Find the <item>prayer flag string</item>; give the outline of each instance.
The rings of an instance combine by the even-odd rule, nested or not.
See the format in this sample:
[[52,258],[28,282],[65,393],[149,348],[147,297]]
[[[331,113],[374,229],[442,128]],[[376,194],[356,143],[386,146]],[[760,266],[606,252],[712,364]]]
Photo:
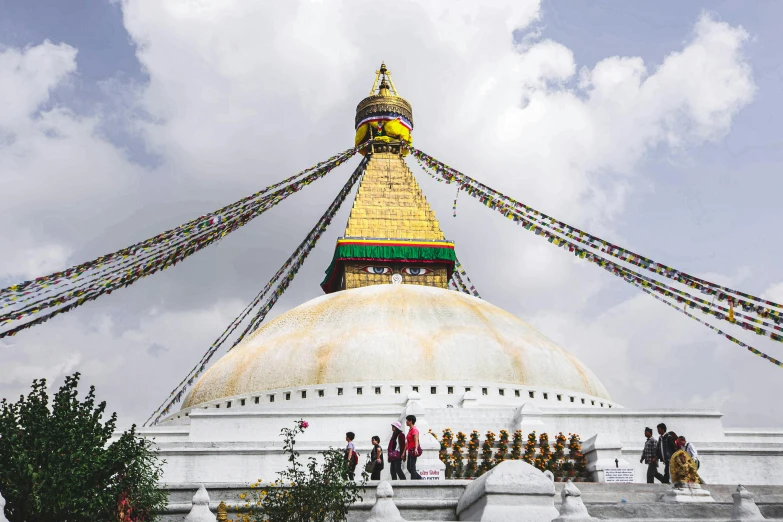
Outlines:
[[763,358],[780,367],[783,367],[783,362],[774,358],[763,352],[722,331],[711,324],[698,318],[683,308],[681,309],[673,303],[653,293],[649,290],[635,283],[633,285],[649,295],[691,318],[714,331],[719,335],[723,336],[730,341],[746,349],[752,353]]
[[[684,302],[693,308],[698,303],[702,305],[700,309],[706,314],[712,315],[718,319],[728,321],[762,336],[766,336],[776,341],[783,342],[783,336],[742,321],[737,321],[735,317],[742,317],[753,323],[763,325],[783,333],[783,328],[777,324],[771,324],[759,319],[739,313],[733,313],[731,308],[723,307],[716,303],[701,299],[681,290],[622,266],[596,254],[591,254],[577,245],[561,237],[553,235],[535,226],[545,224],[534,217],[522,216],[512,208],[506,205],[497,205],[493,203],[489,206],[515,222],[520,223],[528,230],[532,230],[538,235],[544,235],[549,241],[557,246],[566,247],[577,256],[593,261],[600,260],[601,266],[608,267],[612,273],[623,278],[630,278],[647,287],[652,285],[653,290],[669,297],[676,293],[678,301]],[[783,321],[776,317],[778,323]]]
[[184,224],[164,232],[158,235],[115,252],[52,274],[14,285],[0,290],[0,303],[7,303],[9,296],[16,296],[25,295],[34,290],[60,284],[87,270],[104,265],[110,260],[122,256],[134,255],[138,251],[145,248],[158,245],[162,242],[177,236],[190,233],[194,230],[219,222],[224,214],[238,208],[250,204],[264,194],[292,182],[298,178],[338,160],[345,161],[357,152],[357,148],[352,148],[335,155],[330,158],[279,182],[213,212],[203,215]]
[[[57,273],[0,290],[0,309],[12,308],[0,315],[0,326],[32,318],[32,320],[1,332],[0,337],[12,336],[22,330],[30,328],[115,290],[126,287],[142,278],[174,265],[207,246],[216,242],[287,198],[328,173],[354,155],[357,149],[349,149],[321,163],[223,208],[135,245]],[[51,308],[57,308],[46,313],[40,313]]]
[[470,294],[470,291],[460,277],[458,272],[454,271],[452,275],[452,279],[451,280],[454,284],[456,290],[463,293]]
[[466,272],[458,259],[456,259],[452,276],[452,280],[456,288],[464,293],[472,295],[478,298],[481,298],[475,287],[472,283]]
[[[462,190],[467,192],[488,206],[504,201],[519,213],[540,218],[545,226],[565,235],[586,246],[600,251],[630,264],[638,266],[696,289],[704,294],[716,296],[720,302],[726,298],[733,304],[740,305],[745,312],[753,312],[764,318],[781,317],[781,312],[767,307],[783,309],[783,305],[753,295],[716,284],[696,277],[635,253],[549,216],[533,208],[503,194],[448,166],[417,149],[410,147],[411,152],[422,166],[426,165],[435,172],[434,177],[439,181],[448,183],[457,182]],[[735,294],[766,305],[762,306],[728,294]]]
[[[615,263],[600,254],[611,253],[605,248],[597,248],[592,244],[582,240],[582,245],[594,248],[600,252],[591,252],[568,240],[543,229],[549,228],[574,241],[579,241],[584,235],[577,236],[574,232],[582,232],[535,211],[527,213],[522,209],[529,208],[505,196],[497,197],[499,193],[452,169],[414,149],[413,152],[424,171],[431,175],[436,179],[447,183],[458,182],[460,187],[482,203],[538,235],[543,236],[557,247],[566,248],[576,256],[599,265],[611,273],[621,278],[660,300],[674,307],[733,342],[783,368],[783,363],[723,332],[712,325],[695,317],[684,309],[685,304],[693,308],[701,304],[700,310],[721,320],[725,320],[761,335],[767,336],[776,341],[783,342],[783,336],[746,322],[736,320],[735,315],[743,317],[756,324],[762,324],[779,331],[783,331],[778,325],[781,321],[780,315],[771,310],[762,317],[771,317],[776,324],[772,325],[758,319],[734,312],[733,305],[736,299],[732,296],[723,296],[729,300],[729,309],[694,296]],[[682,310],[654,292],[684,304]],[[678,279],[679,283],[688,284],[687,277],[683,277],[684,281]],[[622,259],[631,264],[643,265]],[[551,226],[554,222],[561,226]]]
[[228,351],[230,351],[236,346],[249,334],[255,331],[297,274],[303,263],[339,210],[344,201],[364,172],[368,159],[364,158],[329,207],[310,232],[264,287],[207,350],[198,362],[172,391],[167,398],[150,416],[143,425],[147,425],[154,416],[153,425],[157,423],[170,412],[173,407],[182,400],[186,391],[205,369],[213,356],[239,326],[260,303],[277,283],[276,288],[250,321],[245,329],[234,342]]

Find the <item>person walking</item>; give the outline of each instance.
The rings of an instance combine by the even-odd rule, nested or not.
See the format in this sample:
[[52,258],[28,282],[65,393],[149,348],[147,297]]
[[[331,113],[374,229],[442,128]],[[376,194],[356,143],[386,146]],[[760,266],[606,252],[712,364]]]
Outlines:
[[670,483],[670,461],[672,456],[676,450],[675,437],[672,431],[667,433],[667,428],[664,423],[660,423],[657,427],[659,437],[657,447],[657,456],[664,464],[664,473],[662,474],[655,472],[655,477],[662,483],[666,484]]
[[700,467],[700,464],[698,452],[691,442],[687,442],[685,436],[680,435],[678,438],[679,447],[685,451],[693,460],[695,464],[697,471]]
[[653,432],[652,428],[646,427],[644,432],[645,434],[646,440],[640,461],[648,465],[647,472],[647,483],[653,484],[657,471],[658,462],[657,455],[657,441],[653,436]]
[[353,481],[355,477],[355,470],[358,463],[358,455],[355,450],[355,446],[353,442],[355,435],[353,432],[346,432],[346,439],[347,445],[345,449],[345,456],[347,467],[347,478]]
[[376,435],[372,437],[371,442],[374,448],[371,450],[370,459],[374,464],[371,475],[371,480],[380,480],[380,476],[381,472],[384,468],[383,455],[382,449],[380,445],[380,437]]
[[420,445],[418,429],[415,427],[416,419],[415,415],[408,415],[406,418],[406,424],[409,428],[406,438],[406,446],[402,454],[402,459],[405,460],[407,456],[407,469],[410,475],[410,480],[421,480],[422,478],[416,470],[416,466],[417,458],[421,455],[422,451]]
[[390,469],[392,480],[407,480],[402,470],[402,453],[404,452],[406,444],[405,434],[403,432],[401,423],[396,421],[391,424],[392,428],[392,434],[387,449],[387,458],[390,464]]

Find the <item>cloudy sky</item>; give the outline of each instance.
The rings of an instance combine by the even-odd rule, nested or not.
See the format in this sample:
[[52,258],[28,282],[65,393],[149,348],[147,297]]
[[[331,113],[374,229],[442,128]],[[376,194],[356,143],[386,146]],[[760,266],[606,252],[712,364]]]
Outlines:
[[[680,269],[780,301],[783,296],[779,224],[783,163],[783,64],[782,3],[733,1],[629,3],[616,1],[402,2],[270,2],[166,0],[80,1],[0,0],[0,218],[0,287],[60,269],[131,244],[232,201],[351,146],[355,104],[368,93],[377,66],[385,59],[401,93],[414,105],[416,146],[486,183],[548,213]],[[599,269],[575,259],[462,195],[455,218],[450,215],[454,190],[419,175],[421,184],[483,298],[516,314],[581,358],[602,380],[616,401],[632,408],[719,408],[729,426],[781,426],[783,370],[749,353]],[[322,213],[352,169],[345,167],[175,268],[0,343],[0,396],[17,397],[39,376],[56,383],[78,369],[124,423],[143,422],[229,322],[268,280]],[[347,205],[274,311],[276,315],[322,293],[318,287],[348,213]],[[774,356],[783,357],[783,345],[739,332],[735,335]]]

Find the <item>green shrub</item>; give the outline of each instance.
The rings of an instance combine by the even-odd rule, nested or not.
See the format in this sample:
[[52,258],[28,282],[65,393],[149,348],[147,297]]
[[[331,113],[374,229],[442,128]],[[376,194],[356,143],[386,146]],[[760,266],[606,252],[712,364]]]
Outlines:
[[[245,508],[249,511],[239,515],[239,520],[246,522],[340,522],[345,520],[350,506],[362,498],[359,491],[364,492],[364,485],[368,476],[366,472],[361,472],[362,481],[358,484],[347,478],[347,465],[343,451],[331,448],[321,453],[323,461],[320,465],[314,457],[308,458],[306,463],[300,462],[300,455],[295,449],[296,437],[307,429],[308,424],[305,420],[295,421],[294,428],[284,428],[280,431],[284,438],[284,450],[288,457],[288,469],[278,473],[278,479],[266,487],[259,482],[251,485],[251,491],[240,496],[246,501]],[[357,472],[363,466],[360,460]]]
[[93,386],[80,403],[77,390],[80,373],[67,377],[50,404],[44,379],[33,381],[31,393],[12,404],[5,399],[0,402],[0,490],[7,501],[6,515],[10,522],[92,522],[99,521],[152,522],[166,505],[167,493],[156,488],[162,471],[151,442],[138,436],[134,426],[109,444],[116,427],[116,412],[104,424],[105,402],[95,405],[95,390]]

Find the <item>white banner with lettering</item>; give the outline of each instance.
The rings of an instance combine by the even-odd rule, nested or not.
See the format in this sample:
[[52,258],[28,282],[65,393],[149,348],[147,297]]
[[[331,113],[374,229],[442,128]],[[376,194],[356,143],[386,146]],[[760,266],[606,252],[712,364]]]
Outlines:
[[608,468],[604,469],[604,482],[609,483],[633,483],[635,477],[633,468],[622,467],[624,468],[615,467],[617,468]]

